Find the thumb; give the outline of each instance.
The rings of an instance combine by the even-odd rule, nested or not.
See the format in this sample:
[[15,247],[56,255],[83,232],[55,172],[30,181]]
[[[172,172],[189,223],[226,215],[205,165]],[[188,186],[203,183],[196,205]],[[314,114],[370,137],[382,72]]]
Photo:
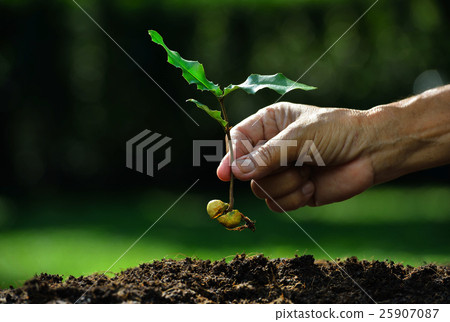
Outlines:
[[232,164],[232,170],[237,179],[243,180],[260,179],[283,167],[287,166],[297,159],[298,155],[298,141],[293,132],[287,128],[276,136],[268,141],[264,145],[255,146],[251,152],[236,159]]

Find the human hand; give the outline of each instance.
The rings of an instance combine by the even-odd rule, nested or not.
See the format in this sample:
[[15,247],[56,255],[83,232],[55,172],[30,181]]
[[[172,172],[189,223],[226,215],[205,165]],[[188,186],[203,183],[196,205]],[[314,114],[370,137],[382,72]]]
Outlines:
[[[236,161],[230,166],[230,157],[229,152],[223,159],[217,170],[218,177],[224,181],[229,181],[231,172],[240,180],[251,180],[251,188],[256,196],[265,200],[270,209],[279,212],[292,210],[306,205],[313,206],[322,205],[347,199],[369,188],[374,182],[374,175],[370,158],[364,154],[364,149],[368,142],[369,137],[361,123],[362,111],[319,107],[288,103],[278,103],[262,109],[255,114],[247,118],[231,129],[231,136]],[[299,166],[295,165],[296,161],[304,157],[304,144],[312,141],[326,166],[319,166],[314,162],[309,162]],[[286,160],[283,160],[282,142],[296,143],[295,146],[284,147]],[[265,139],[268,142],[258,142]],[[285,167],[282,162],[286,161]]]
[[[241,122],[230,131],[236,158],[230,168],[230,155],[226,154],[217,170],[217,174],[220,179],[226,181],[230,180],[231,171],[239,180],[251,180],[251,188],[256,196],[265,199],[270,209],[278,212],[292,210],[306,205],[316,206],[344,200],[362,192],[373,185],[391,180],[408,173],[450,163],[450,85],[446,85],[400,101],[375,107],[366,111],[332,108],[321,108],[313,106],[288,103],[279,103],[266,107]],[[305,153],[304,146],[312,141],[325,165],[320,167],[316,162],[299,163],[295,161],[304,160]],[[293,146],[285,146],[282,142],[289,143],[295,142]]]

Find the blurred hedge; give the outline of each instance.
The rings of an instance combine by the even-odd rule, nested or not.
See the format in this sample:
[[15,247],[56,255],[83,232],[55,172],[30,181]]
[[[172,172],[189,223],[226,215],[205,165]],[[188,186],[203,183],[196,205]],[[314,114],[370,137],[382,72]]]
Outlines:
[[[151,1],[77,1],[173,98],[183,106],[201,126],[197,128],[152,82],[72,1],[4,1],[0,3],[0,128],[2,192],[8,194],[43,191],[101,189],[130,189],[154,185],[183,185],[198,177],[210,180],[214,178],[214,163],[192,170],[191,140],[221,138],[220,128],[192,106],[184,102],[187,97],[204,97],[180,77],[180,72],[167,64],[164,52],[150,41],[146,30],[155,28],[164,36],[167,44],[187,58],[201,60],[209,78],[224,85],[242,81],[252,72],[270,74],[281,71],[294,80],[303,74],[373,2],[367,1],[228,0],[224,1],[189,0]],[[282,99],[322,106],[338,106],[362,109],[402,98],[427,88],[448,82],[450,73],[449,2],[432,0],[390,1],[381,0],[300,80],[320,88],[310,93],[290,93]],[[152,179],[125,168],[125,141],[146,128],[171,137],[173,162]],[[229,100],[231,119],[236,122],[278,99],[276,93],[265,92],[253,97],[237,94]],[[436,179],[449,178],[448,168],[442,168],[430,173]]]

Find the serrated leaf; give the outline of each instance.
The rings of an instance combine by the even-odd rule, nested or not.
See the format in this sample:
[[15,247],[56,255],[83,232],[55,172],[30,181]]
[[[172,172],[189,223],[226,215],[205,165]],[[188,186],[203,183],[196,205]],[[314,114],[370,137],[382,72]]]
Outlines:
[[281,73],[278,73],[273,75],[266,75],[252,74],[247,78],[245,82],[238,85],[231,84],[224,89],[224,97],[228,94],[237,89],[241,89],[250,94],[254,94],[258,91],[262,89],[267,88],[271,89],[282,95],[283,95],[292,90],[298,89],[307,90],[312,90],[317,88],[315,87],[296,82],[291,80],[286,77]]
[[223,119],[220,111],[211,109],[207,106],[194,99],[189,99],[186,101],[195,103],[197,106],[199,108],[205,111],[207,114],[220,123],[223,128],[226,129],[228,123]]
[[221,96],[223,93],[219,86],[208,80],[206,77],[203,65],[196,61],[186,60],[182,58],[178,52],[170,50],[165,44],[161,35],[157,32],[153,30],[149,30],[149,33],[152,39],[152,41],[162,46],[166,50],[168,57],[168,62],[178,68],[182,69],[182,75],[186,80],[190,84],[196,84],[198,90],[206,90],[210,91],[217,96]]

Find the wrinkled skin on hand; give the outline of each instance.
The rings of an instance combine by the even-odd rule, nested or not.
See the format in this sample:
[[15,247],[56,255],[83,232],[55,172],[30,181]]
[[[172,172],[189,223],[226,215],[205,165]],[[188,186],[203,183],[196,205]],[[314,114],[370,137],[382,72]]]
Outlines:
[[[370,157],[363,152],[373,138],[367,134],[367,126],[361,120],[364,116],[362,111],[332,108],[326,108],[290,103],[278,103],[262,109],[232,128],[231,133],[236,161],[230,166],[228,153],[218,167],[217,174],[222,181],[228,181],[232,170],[236,178],[242,180],[251,180],[251,188],[257,197],[265,200],[271,210],[279,212],[293,210],[306,205],[316,206],[347,199],[367,189],[374,184],[373,169]],[[295,166],[306,140],[312,140],[317,148],[326,166],[322,167],[314,163],[306,163],[301,166]],[[287,140],[296,141],[296,146],[287,146],[287,165],[281,166],[281,149],[276,140]],[[245,140],[251,143],[251,151],[241,142]],[[263,162],[263,166],[258,166],[258,160]]]

